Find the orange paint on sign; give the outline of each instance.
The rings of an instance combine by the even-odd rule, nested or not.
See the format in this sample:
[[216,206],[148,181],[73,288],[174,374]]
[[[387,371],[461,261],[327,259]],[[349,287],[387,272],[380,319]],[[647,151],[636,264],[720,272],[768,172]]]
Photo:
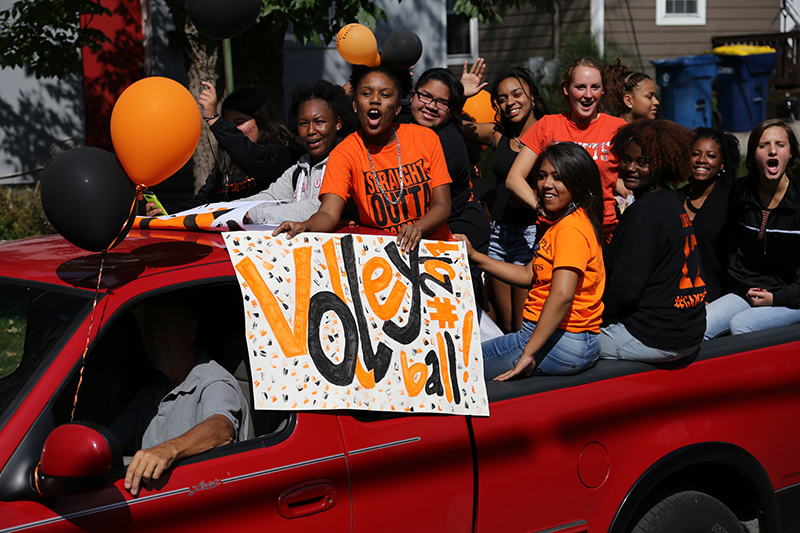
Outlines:
[[465,314],[464,321],[464,328],[462,333],[463,343],[463,356],[464,366],[468,368],[469,366],[469,355],[471,347],[471,343],[473,330],[473,320],[474,312],[470,310]]
[[[425,385],[428,375],[427,366],[423,363],[415,363],[409,367],[408,363],[408,359],[405,351],[401,351],[401,366],[403,377],[403,382],[410,397],[415,397],[421,392]],[[416,379],[417,375],[420,378]]]
[[425,243],[425,247],[434,257],[438,257],[448,252],[457,251],[459,250],[459,245],[455,244],[449,244],[443,241],[438,241],[434,242]]
[[436,260],[430,260],[425,262],[425,271],[439,281],[444,283],[446,279],[455,279],[456,276],[455,271],[452,266],[442,261]]
[[[372,311],[382,320],[386,321],[395,317],[407,290],[404,285],[398,281],[395,282],[385,303],[381,304],[378,300],[377,294],[386,289],[392,281],[392,268],[388,261],[380,257],[374,257],[364,265],[362,277],[363,290]],[[375,277],[376,271],[380,274]]]
[[285,356],[290,357],[308,354],[307,341],[307,332],[311,279],[311,247],[294,248],[295,270],[297,274],[297,281],[295,285],[295,297],[294,328],[290,326],[279,305],[274,295],[261,278],[254,264],[249,258],[245,258],[236,265],[236,269],[251,285],[253,292],[265,315]]

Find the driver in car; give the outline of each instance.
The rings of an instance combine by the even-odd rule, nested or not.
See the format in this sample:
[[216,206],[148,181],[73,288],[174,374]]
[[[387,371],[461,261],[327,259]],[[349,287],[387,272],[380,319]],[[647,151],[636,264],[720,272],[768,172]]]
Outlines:
[[199,326],[190,306],[181,300],[163,297],[147,301],[142,311],[142,337],[145,350],[151,362],[160,373],[144,387],[110,428],[118,439],[125,454],[135,453],[126,473],[124,487],[135,497],[142,486],[146,486],[156,479],[177,460],[192,456],[229,443],[245,440],[249,421],[248,407],[235,378],[194,344]]

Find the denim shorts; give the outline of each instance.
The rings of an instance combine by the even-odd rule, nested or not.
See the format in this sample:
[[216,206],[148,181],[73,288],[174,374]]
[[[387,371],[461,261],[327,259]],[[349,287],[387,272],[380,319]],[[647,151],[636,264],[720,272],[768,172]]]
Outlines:
[[527,227],[493,221],[491,225],[492,229],[488,254],[491,258],[508,263],[523,265],[530,263],[538,246],[536,239],[536,224]]
[[[535,358],[538,362],[533,374],[544,375],[566,375],[579,373],[596,365],[600,346],[597,332],[581,332],[575,333],[557,329],[553,335],[549,338]],[[509,370],[513,369],[519,359],[537,324],[526,319],[518,332],[512,333],[483,342],[482,349],[484,372],[484,379],[488,381]]]

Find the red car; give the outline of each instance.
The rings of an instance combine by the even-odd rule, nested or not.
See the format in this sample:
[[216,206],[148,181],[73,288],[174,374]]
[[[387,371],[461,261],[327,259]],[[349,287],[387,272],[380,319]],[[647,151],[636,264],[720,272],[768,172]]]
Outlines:
[[106,428],[154,371],[144,357],[135,313],[138,305],[153,296],[176,290],[194,301],[201,316],[205,350],[239,378],[245,392],[249,389],[241,296],[222,238],[214,234],[134,231],[104,259],[74,247],[57,236],[0,243],[0,532],[101,531],[290,531],[546,531],[550,532],[743,531],[742,522],[758,519],[762,533],[800,529],[800,385],[800,328],[794,326],[709,341],[693,362],[672,368],[605,360],[589,372],[569,377],[539,377],[489,385],[490,417],[384,414],[354,411],[254,412],[251,438],[179,462],[135,498],[123,488],[124,461]]

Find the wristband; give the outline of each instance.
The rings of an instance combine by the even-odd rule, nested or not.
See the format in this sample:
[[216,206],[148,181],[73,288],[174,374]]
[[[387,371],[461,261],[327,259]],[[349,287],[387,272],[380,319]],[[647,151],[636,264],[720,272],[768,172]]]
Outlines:
[[219,115],[221,114],[216,114],[210,117],[207,117],[203,116],[202,118],[207,121],[215,119],[221,116]]

